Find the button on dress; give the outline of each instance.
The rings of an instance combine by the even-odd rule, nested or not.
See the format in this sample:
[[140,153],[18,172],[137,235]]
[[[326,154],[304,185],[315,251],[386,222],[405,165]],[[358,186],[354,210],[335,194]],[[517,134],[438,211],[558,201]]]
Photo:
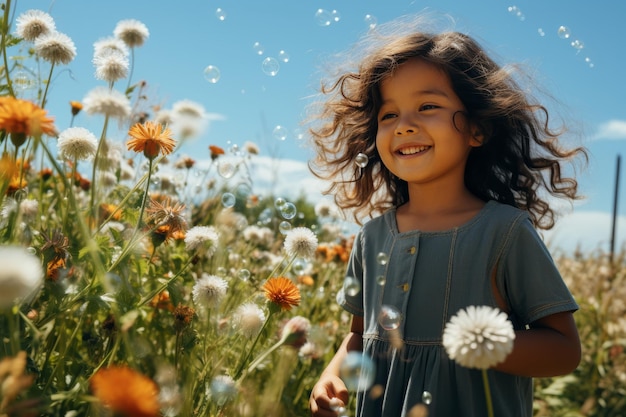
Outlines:
[[[337,301],[347,311],[364,319],[363,352],[374,360],[374,388],[357,393],[357,417],[389,417],[410,416],[411,409],[421,403],[428,407],[430,417],[486,416],[487,412],[481,371],[462,367],[449,359],[442,345],[443,327],[458,311],[471,305],[484,305],[498,307],[491,278],[495,272],[495,287],[504,300],[516,331],[543,317],[560,312],[577,310],[578,306],[564,283],[546,247],[533,226],[527,212],[490,200],[475,217],[463,225],[450,230],[435,232],[410,231],[399,233],[396,222],[396,210],[392,209],[366,223],[357,234],[346,274],[360,282],[362,291],[356,293],[342,289],[337,295]],[[532,379],[489,370],[489,379],[495,415],[499,417],[532,417]],[[399,323],[393,323],[394,316],[399,316]]]

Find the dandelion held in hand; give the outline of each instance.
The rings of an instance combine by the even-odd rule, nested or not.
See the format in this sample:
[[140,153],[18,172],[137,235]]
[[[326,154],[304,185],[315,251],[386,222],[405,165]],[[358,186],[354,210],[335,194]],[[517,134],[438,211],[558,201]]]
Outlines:
[[289,311],[294,307],[299,305],[301,298],[300,292],[296,285],[288,278],[280,276],[282,277],[273,277],[267,280],[267,282],[262,286],[266,297],[270,302],[271,304],[283,311]]
[[171,130],[154,122],[148,121],[142,124],[138,123],[131,127],[129,131],[131,138],[127,143],[127,148],[136,152],[143,152],[146,157],[151,160],[160,154],[167,155],[173,152],[176,142],[171,136]]
[[313,257],[317,248],[318,240],[316,236],[309,228],[303,227],[298,227],[291,230],[287,235],[284,242],[284,247],[289,255],[307,258]]
[[452,317],[446,325],[443,335],[443,344],[449,357],[460,365],[468,368],[487,369],[503,361],[513,349],[513,342],[515,338],[515,334],[512,324],[505,313],[495,308],[487,306],[469,306]]
[[158,387],[154,381],[147,377],[125,366],[115,366],[107,368],[102,368],[90,379],[90,386],[93,394],[104,404],[113,411],[115,415],[121,415],[139,417],[156,417],[160,415],[160,409],[158,399]]

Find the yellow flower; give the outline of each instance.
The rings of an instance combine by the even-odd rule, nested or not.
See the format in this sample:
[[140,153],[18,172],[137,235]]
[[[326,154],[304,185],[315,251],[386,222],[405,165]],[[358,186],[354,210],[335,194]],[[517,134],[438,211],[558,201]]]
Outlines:
[[288,278],[284,277],[274,277],[267,280],[263,287],[265,295],[268,300],[282,311],[287,310],[291,310],[292,307],[299,305],[301,297],[300,292],[296,285]]
[[115,366],[107,368],[102,368],[91,378],[90,383],[91,390],[96,397],[116,414],[128,417],[156,417],[160,415],[160,411],[158,399],[158,387],[154,381],[147,377],[125,366]]
[[173,152],[176,142],[171,136],[171,132],[169,128],[164,127],[157,123],[149,121],[142,124],[138,123],[131,127],[129,131],[131,138],[127,143],[127,148],[136,152],[143,152],[148,159],[153,159],[160,154],[167,155]]
[[8,96],[0,97],[0,129],[11,135],[11,139],[14,145],[18,147],[22,145],[28,136],[39,136],[44,133],[52,136],[56,136],[56,131],[53,118],[47,116],[47,112],[32,102],[26,100],[18,99]]

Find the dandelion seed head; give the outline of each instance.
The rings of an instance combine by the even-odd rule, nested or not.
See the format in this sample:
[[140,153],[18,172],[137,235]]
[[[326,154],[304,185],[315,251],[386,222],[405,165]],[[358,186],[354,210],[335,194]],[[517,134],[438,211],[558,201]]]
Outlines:
[[188,230],[186,234],[185,241],[186,249],[189,251],[195,251],[201,248],[206,248],[205,254],[210,257],[214,254],[219,243],[219,234],[214,226],[195,226]]
[[76,48],[71,38],[65,34],[53,31],[42,35],[36,38],[34,44],[34,49],[36,54],[43,59],[53,64],[68,64],[76,57]]
[[246,338],[251,338],[257,335],[261,329],[265,321],[266,317],[264,312],[256,303],[244,303],[237,308],[234,314],[233,319],[234,328],[241,332]]
[[107,37],[94,42],[94,59],[101,55],[106,55],[112,52],[116,52],[120,53],[124,56],[128,57],[130,53],[129,49],[126,45],[121,39],[114,37]]
[[47,13],[40,10],[32,9],[21,14],[16,20],[16,28],[15,33],[20,37],[27,41],[33,41],[40,36],[56,31],[55,23],[52,17]]
[[95,114],[99,114],[122,120],[128,118],[131,113],[131,107],[130,100],[121,92],[104,87],[97,87],[88,92],[83,101],[85,112],[91,115]]
[[96,69],[95,74],[96,79],[103,80],[112,83],[127,77],[129,69],[129,60],[127,55],[117,51],[110,51],[107,53],[102,53],[95,56],[93,60],[93,63]]
[[284,247],[287,253],[292,256],[296,256],[304,258],[310,258],[314,256],[318,244],[318,240],[316,236],[309,228],[303,227],[295,227],[286,236],[284,243]]
[[98,141],[94,134],[87,129],[80,127],[70,127],[61,132],[59,135],[57,144],[60,154],[64,157],[71,160],[87,160],[93,157],[97,151]]
[[218,306],[226,294],[228,287],[228,283],[223,279],[217,276],[204,273],[196,282],[192,290],[192,295],[194,303],[199,306],[210,309]]
[[24,247],[10,246],[0,246],[0,275],[0,308],[10,307],[16,302],[21,301],[31,295],[39,289],[43,283],[44,273],[41,261],[38,257],[30,253]]
[[114,30],[114,36],[120,39],[130,48],[142,46],[149,36],[149,31],[145,24],[135,19],[120,20]]

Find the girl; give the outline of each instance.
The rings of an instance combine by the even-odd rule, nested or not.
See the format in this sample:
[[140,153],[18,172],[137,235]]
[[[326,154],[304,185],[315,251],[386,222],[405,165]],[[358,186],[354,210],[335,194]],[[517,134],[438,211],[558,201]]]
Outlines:
[[[356,236],[346,275],[360,282],[361,291],[340,291],[337,302],[352,315],[351,330],[311,392],[310,406],[313,416],[336,416],[336,404],[348,403],[348,391],[338,372],[349,350],[361,351],[375,362],[375,389],[357,393],[356,416],[411,416],[419,403],[426,402],[430,416],[486,416],[487,411],[481,371],[462,367],[449,359],[442,345],[442,332],[450,317],[469,305],[487,305],[507,311],[516,331],[513,352],[489,372],[494,411],[496,416],[532,416],[532,377],[563,375],[576,369],[580,359],[580,343],[572,313],[578,308],[534,227],[552,228],[555,216],[547,197],[577,198],[577,181],[562,175],[562,163],[585,153],[584,149],[563,150],[556,141],[560,135],[548,127],[547,108],[530,100],[505,69],[499,67],[472,38],[457,32],[436,34],[416,33],[391,39],[363,60],[358,70],[341,75],[332,86],[321,90],[331,98],[322,106],[322,125],[311,130],[318,153],[310,165],[316,176],[334,181],[327,192],[333,192],[340,208],[354,210],[356,220],[362,213],[383,213],[365,224]],[[382,306],[392,306],[401,312],[400,345],[378,322]],[[380,263],[378,254],[389,260]]]

